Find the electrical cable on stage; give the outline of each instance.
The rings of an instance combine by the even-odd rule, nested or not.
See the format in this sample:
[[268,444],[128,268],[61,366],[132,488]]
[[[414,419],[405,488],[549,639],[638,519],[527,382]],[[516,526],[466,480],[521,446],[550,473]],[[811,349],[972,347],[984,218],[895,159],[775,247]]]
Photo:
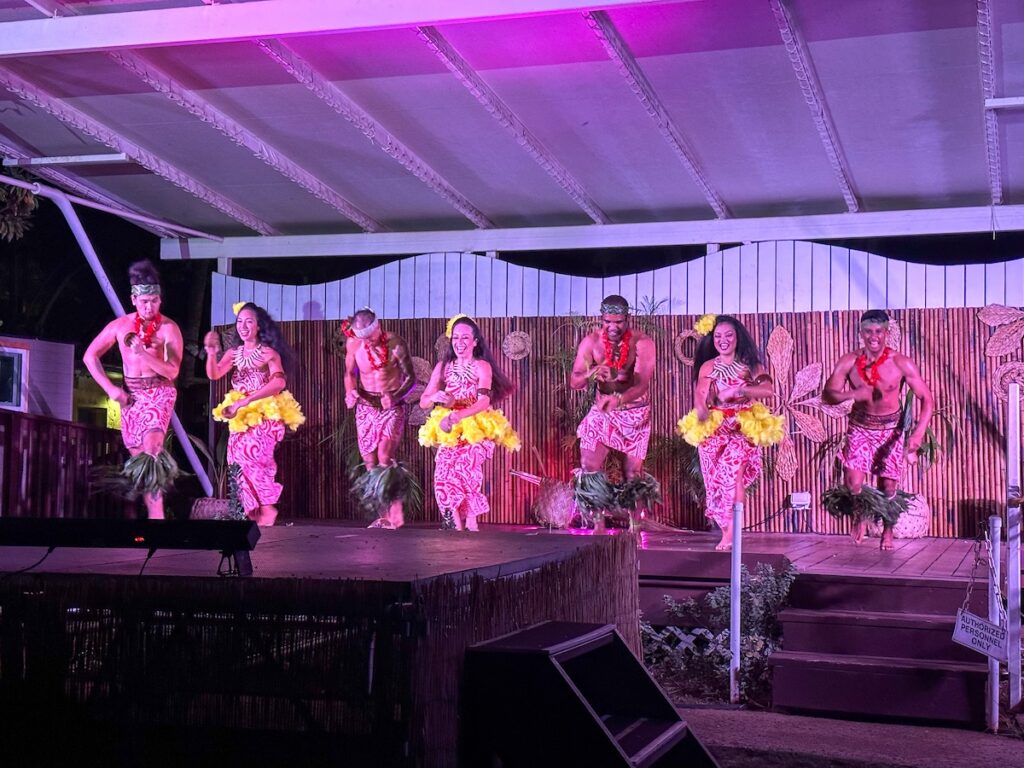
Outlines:
[[0,574],[0,579],[4,579],[14,575],[24,573],[33,569],[42,563],[52,554],[56,547],[54,546],[49,546],[47,552],[36,562],[26,567],[21,569]]

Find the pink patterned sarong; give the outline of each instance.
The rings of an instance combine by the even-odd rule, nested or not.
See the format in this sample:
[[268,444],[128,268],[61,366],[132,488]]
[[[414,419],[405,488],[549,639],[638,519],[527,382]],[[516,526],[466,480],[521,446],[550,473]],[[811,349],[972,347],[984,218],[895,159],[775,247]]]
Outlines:
[[405,428],[409,410],[408,405],[402,401],[389,409],[381,409],[361,399],[356,402],[355,415],[359,450],[361,455],[373,454],[381,443],[387,441],[399,441]]
[[247,514],[261,506],[276,504],[284,487],[275,480],[277,468],[274,453],[276,446],[284,437],[286,430],[285,424],[281,421],[273,420],[266,420],[244,432],[232,432],[229,436],[227,448],[227,458],[229,463],[237,463],[241,469],[241,478],[239,490],[240,500]]
[[[456,446],[440,446],[436,455],[434,486],[435,499],[442,516],[447,511],[457,512],[466,522],[472,517],[487,514],[490,510],[488,498],[483,494],[483,464],[493,456],[495,444],[490,440],[474,444],[461,441]],[[463,364],[456,361],[447,364],[444,371],[445,391],[454,397],[456,410],[471,406],[479,397],[478,382],[473,364]]]
[[456,511],[464,519],[487,514],[490,510],[488,498],[482,493],[483,479],[482,465],[493,456],[494,444],[491,440],[475,444],[461,443],[453,447],[443,446],[439,448],[436,457],[434,485],[435,496],[439,509]]
[[852,411],[849,418],[846,440],[842,454],[843,466],[852,470],[885,478],[897,480],[901,480],[904,464],[904,447],[901,411],[882,415],[873,415]]
[[645,459],[651,432],[650,421],[650,407],[646,405],[606,412],[601,410],[595,405],[579,424],[577,432],[582,450],[594,451],[599,444],[640,460]]
[[136,378],[125,377],[125,386],[130,395],[130,402],[121,410],[121,430],[125,445],[129,450],[142,446],[145,435],[155,431],[166,433],[172,416],[176,399],[176,389],[168,379],[157,376],[152,377]]
[[[226,454],[229,464],[237,463],[242,471],[239,492],[240,500],[246,512],[250,513],[262,506],[276,504],[284,487],[275,480],[277,467],[274,457],[275,448],[283,439],[286,432],[286,425],[281,420],[265,420],[243,432],[230,432]],[[235,369],[232,376],[232,388],[244,394],[256,392],[269,382],[270,375],[263,358],[262,345],[247,357],[242,346],[235,349],[234,360]]]
[[761,471],[761,452],[741,432],[739,422],[734,415],[727,415],[715,433],[700,444],[698,452],[705,489],[706,502],[705,515],[723,528],[731,524],[737,486],[741,482],[745,490],[757,479]]

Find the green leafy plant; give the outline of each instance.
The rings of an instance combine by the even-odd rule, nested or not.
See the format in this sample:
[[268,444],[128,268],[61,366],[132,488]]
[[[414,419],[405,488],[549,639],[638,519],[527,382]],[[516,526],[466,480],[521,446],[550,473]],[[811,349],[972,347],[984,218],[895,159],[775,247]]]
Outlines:
[[369,517],[374,518],[383,515],[394,501],[402,500],[404,512],[416,514],[423,508],[423,490],[415,473],[404,463],[395,462],[385,466],[377,466],[367,469],[360,463],[362,469],[352,483],[352,492],[359,506]]
[[[22,188],[0,184],[0,237],[8,242],[20,239],[31,226],[31,218],[38,205],[38,201],[35,195],[30,191]],[[24,181],[32,181],[30,177],[13,167],[5,173],[11,177]]]
[[652,435],[647,458],[652,465],[663,467],[666,471],[666,476],[674,477],[676,483],[681,484],[683,491],[687,493],[698,506],[705,504],[705,488],[697,448],[686,442],[680,435],[674,433],[670,435]]
[[[941,461],[944,455],[950,451],[956,444],[961,432],[960,424],[953,418],[951,407],[935,408],[930,425],[926,428],[918,454],[918,469],[921,473]],[[913,429],[913,405],[915,397],[913,391],[907,390],[902,405],[902,428],[907,441]]]
[[194,435],[188,434],[189,441],[205,462],[207,467],[208,475],[217,498],[226,498],[229,490],[229,466],[226,459],[227,449],[227,437],[228,433],[223,431],[212,453],[206,443]]
[[[567,321],[559,325],[552,334],[552,338],[559,338],[563,342],[556,345],[553,352],[543,358],[543,364],[554,368],[560,379],[555,391],[562,396],[562,402],[555,409],[556,422],[562,435],[560,442],[562,448],[567,452],[574,452],[578,443],[576,428],[592,407],[596,394],[596,383],[592,381],[583,390],[574,390],[569,385],[569,381],[575,361],[578,347],[584,337],[591,331],[596,321],[590,317],[573,313],[569,317]],[[568,329],[569,333],[567,340],[564,331]]]
[[645,296],[636,305],[630,321],[631,325],[650,337],[657,337],[663,335],[663,330],[657,324],[655,316],[663,312],[668,303],[668,299],[655,300],[655,298]]
[[[699,603],[692,599],[678,602],[666,595],[664,599],[667,613],[675,620],[676,625],[657,628],[646,622],[641,624],[645,664],[668,691],[677,697],[691,697],[727,701],[729,694],[730,635],[729,631],[730,587],[726,585],[709,592]],[[741,566],[741,583],[740,694],[749,702],[764,705],[769,704],[771,683],[768,659],[773,651],[781,646],[782,636],[778,614],[785,606],[797,572],[791,564],[779,573],[768,563],[758,563],[752,574],[745,566]]]
[[247,520],[248,518],[240,499],[240,485],[242,477],[241,467],[236,463],[232,463],[227,468],[228,502],[228,507],[226,515],[224,519],[235,520]]
[[838,485],[825,491],[822,496],[822,505],[830,515],[836,518],[864,516],[871,520],[880,520],[887,525],[894,526],[900,515],[908,509],[910,501],[914,498],[914,494],[898,491],[891,499],[875,488],[868,485],[863,485],[859,494],[855,494],[844,485]]

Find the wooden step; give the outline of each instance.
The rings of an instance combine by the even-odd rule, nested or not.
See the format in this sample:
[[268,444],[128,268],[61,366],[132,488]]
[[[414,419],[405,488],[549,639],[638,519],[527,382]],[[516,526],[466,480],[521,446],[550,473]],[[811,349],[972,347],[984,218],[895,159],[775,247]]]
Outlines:
[[627,716],[607,716],[602,719],[612,736],[629,759],[632,765],[638,768],[655,765],[660,758],[671,750],[687,733],[686,722],[681,720],[669,721]]
[[972,662],[984,659],[979,654],[951,640],[955,619],[954,615],[832,610],[814,610],[789,608],[780,612],[779,619],[783,626],[783,645],[786,651],[843,655],[864,655],[906,659],[928,659]]
[[[639,552],[640,580],[651,578],[714,580],[729,582],[731,566],[731,553],[704,549],[680,548],[662,548],[642,548]],[[744,551],[741,562],[752,572],[760,562],[768,563],[778,572],[784,570],[789,562],[784,555],[772,553],[768,554]]]
[[[935,579],[863,576],[840,574],[800,574],[794,582],[789,595],[789,606],[793,608],[947,615],[954,615],[963,603],[969,582],[961,579]],[[983,582],[975,585],[972,595],[971,609],[980,614],[985,614],[987,604],[986,589]]]
[[786,650],[773,653],[769,660],[773,679],[773,708],[879,719],[897,718],[916,721],[983,727],[985,720],[985,694],[987,667],[984,661],[974,662],[904,659],[875,656],[799,652]]

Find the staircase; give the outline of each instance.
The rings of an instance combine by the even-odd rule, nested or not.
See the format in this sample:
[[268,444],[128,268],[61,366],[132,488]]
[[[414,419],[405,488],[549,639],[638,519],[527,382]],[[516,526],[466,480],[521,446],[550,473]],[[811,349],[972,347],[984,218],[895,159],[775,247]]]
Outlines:
[[612,625],[560,622],[549,622],[467,649],[464,677],[462,765],[500,765],[504,768],[549,766],[556,768],[573,765],[643,768],[713,768],[716,764]]
[[[781,613],[784,649],[771,655],[774,709],[880,719],[897,719],[975,727],[985,726],[986,658],[951,641],[956,611],[963,604],[967,583],[961,580],[858,576],[854,575],[801,574],[791,588],[789,607]],[[985,590],[975,589],[970,610],[985,615]]]

